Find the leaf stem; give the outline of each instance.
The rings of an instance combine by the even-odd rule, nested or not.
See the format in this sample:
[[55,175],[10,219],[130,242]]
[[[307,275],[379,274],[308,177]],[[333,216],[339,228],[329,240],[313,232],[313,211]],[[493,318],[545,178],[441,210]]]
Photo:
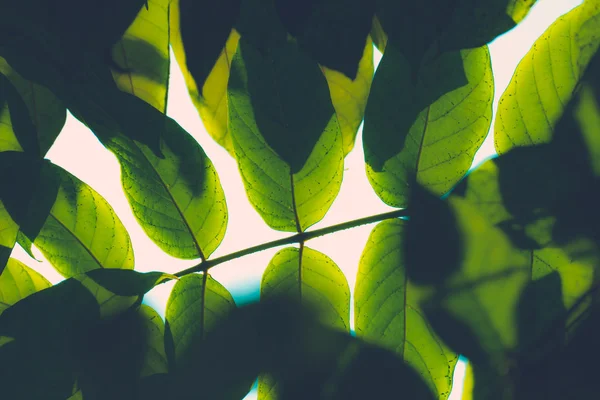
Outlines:
[[226,255],[209,260],[203,261],[196,265],[178,272],[175,275],[179,277],[192,273],[205,271],[217,265],[248,255],[272,248],[307,241],[319,237],[344,230],[364,225],[389,219],[408,216],[406,208],[385,213],[378,214],[345,222],[316,230],[299,233],[280,239],[268,242],[237,251]]

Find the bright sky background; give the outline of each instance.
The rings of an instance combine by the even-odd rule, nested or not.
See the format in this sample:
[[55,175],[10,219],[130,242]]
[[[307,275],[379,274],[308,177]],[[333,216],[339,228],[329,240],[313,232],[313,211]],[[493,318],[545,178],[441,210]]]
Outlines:
[[[130,234],[134,248],[136,270],[143,271],[157,270],[174,273],[198,262],[174,259],[162,252],[145,234],[134,218],[120,184],[120,170],[116,158],[103,147],[89,130],[69,114],[65,128],[48,154],[47,158],[69,171],[98,191],[113,207]],[[188,95],[183,79],[173,57],[167,114],[173,118],[195,137],[213,162],[219,174],[226,196],[229,213],[229,223],[224,241],[211,258],[289,235],[269,229],[248,202],[235,161],[207,133]],[[499,98],[508,84],[516,66],[534,42],[556,18],[581,3],[581,0],[538,0],[527,18],[514,30],[491,43],[490,48],[496,85],[494,115]],[[392,210],[378,199],[366,178],[362,146],[362,128],[358,134],[355,149],[346,157],[344,178],[340,193],[325,218],[310,229],[315,229],[357,218]],[[211,274],[231,292],[238,305],[258,300],[258,290],[262,274],[277,249],[271,249],[225,263],[210,270]],[[373,224],[311,240],[308,245],[332,258],[345,273],[351,288],[354,287],[359,259]],[[33,261],[18,245],[11,255],[37,270],[53,283],[63,279],[35,248],[34,253],[42,262]],[[166,283],[152,290],[146,297],[146,302],[163,314],[166,302],[173,283]],[[475,158],[474,166],[494,154],[493,137],[492,131]],[[458,400],[461,396],[465,365],[459,362],[455,374],[456,384],[450,399]],[[256,399],[255,389],[245,399]],[[379,62],[381,54],[376,51],[375,62]]]

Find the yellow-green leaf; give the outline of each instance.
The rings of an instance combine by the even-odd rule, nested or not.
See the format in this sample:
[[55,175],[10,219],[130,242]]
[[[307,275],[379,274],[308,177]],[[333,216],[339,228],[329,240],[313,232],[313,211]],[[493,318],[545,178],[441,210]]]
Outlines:
[[43,276],[16,259],[10,258],[5,268],[0,275],[0,314],[7,308],[29,295],[51,286],[51,285]]
[[228,118],[227,95],[227,87],[232,59],[237,47],[240,36],[233,28],[221,53],[203,86],[199,88],[187,67],[185,51],[180,33],[179,0],[172,0],[170,7],[170,41],[179,66],[183,74],[191,98],[202,120],[207,131],[215,141],[222,146],[234,157],[234,152],[227,124]]
[[373,41],[368,36],[362,57],[359,63],[356,77],[353,81],[340,72],[321,66],[328,83],[332,103],[335,109],[343,140],[344,154],[346,155],[354,148],[354,143],[358,128],[362,122],[373,77],[374,68],[373,63]]
[[597,21],[600,16],[600,9],[595,1],[588,1],[567,13],[554,22],[535,43],[519,64],[509,85],[500,99],[494,130],[495,150],[501,155],[516,146],[527,146],[550,142],[553,129],[564,111],[592,56],[600,44],[600,26]]
[[136,95],[162,112],[166,111],[167,87],[169,72],[169,0],[150,0],[147,7],[142,7],[133,23],[129,27],[123,36],[113,48],[112,52],[113,58],[120,67],[128,71],[122,72],[113,69],[113,76],[119,88],[124,91]]
[[372,231],[360,260],[355,291],[355,329],[358,337],[390,349],[418,372],[434,394],[440,399],[447,399],[452,388],[452,378],[458,355],[454,353],[439,339],[430,326],[421,309],[420,304],[425,292],[408,280],[404,266],[403,241],[405,222],[401,220],[390,220],[379,223]]

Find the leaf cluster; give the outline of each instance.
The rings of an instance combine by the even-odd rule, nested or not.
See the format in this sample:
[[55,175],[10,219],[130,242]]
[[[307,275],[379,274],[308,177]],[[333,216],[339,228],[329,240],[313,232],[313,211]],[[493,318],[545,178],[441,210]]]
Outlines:
[[[595,398],[594,362],[600,354],[598,297],[600,169],[600,1],[588,0],[554,22],[522,59],[498,106],[493,131],[497,157],[468,172],[491,126],[494,80],[487,44],[522,21],[536,1],[500,0],[432,0],[428,2],[350,0],[104,0],[0,0],[0,397],[10,399],[243,399],[258,377],[258,399],[354,399],[373,398],[448,399],[459,355],[469,359],[464,400]],[[120,164],[122,187],[135,218],[150,239],[170,256],[198,261],[195,266],[173,275],[159,271],[138,273],[130,235],[110,204],[88,184],[44,157],[65,125],[67,111],[88,127]],[[208,133],[236,160],[249,202],[269,227],[292,236],[217,258],[210,258],[225,237],[229,215],[218,172],[197,139],[166,115],[171,49],[182,72],[191,98]],[[337,196],[343,179],[345,156],[352,150],[361,122],[366,173],[375,194],[395,211],[316,230],[309,229],[324,218]],[[230,259],[282,245],[264,270],[259,303],[238,309],[229,291],[209,274],[211,268]],[[377,221],[361,256],[353,297],[346,277],[332,259],[306,245],[312,238]],[[33,257],[34,245],[65,279],[54,286],[33,268],[9,256],[17,243]],[[166,280],[176,280],[163,314],[143,303],[143,295]],[[375,73],[372,59],[375,48],[384,55]]]

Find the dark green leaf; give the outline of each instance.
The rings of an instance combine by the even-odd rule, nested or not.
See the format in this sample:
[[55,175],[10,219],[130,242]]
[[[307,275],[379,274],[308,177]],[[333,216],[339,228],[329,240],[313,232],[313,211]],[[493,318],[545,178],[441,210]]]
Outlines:
[[412,192],[410,206],[411,211],[405,238],[403,256],[409,278],[418,284],[437,284],[443,282],[459,269],[461,264],[465,259],[465,254],[468,250],[464,242],[464,238],[458,227],[455,213],[451,205],[417,185]]
[[110,320],[99,321],[88,328],[83,335],[79,336],[74,344],[75,360],[77,368],[78,385],[85,399],[135,398],[137,391],[137,381],[144,374],[158,369],[158,372],[166,372],[166,361],[160,326],[164,325],[159,315],[150,307],[143,305],[138,309],[133,309]]
[[158,272],[141,273],[133,270],[117,269],[96,269],[87,272],[86,275],[98,284],[117,295],[122,296],[140,296],[151,290],[154,286],[172,279],[177,279],[174,275]]
[[5,268],[0,275],[0,314],[6,309],[27,296],[47,288],[52,285],[41,275],[16,259],[10,258],[7,263]]
[[597,5],[592,1],[588,1],[557,19],[535,43],[519,64],[508,87],[501,97],[498,107],[498,114],[494,128],[494,135],[496,151],[502,154],[514,147],[546,143],[551,140],[553,130],[584,73],[589,61],[600,43],[597,24],[599,12]]
[[72,395],[76,377],[74,365],[74,353],[71,345],[99,316],[97,303],[93,296],[77,281],[70,279],[59,284],[28,296],[3,312],[0,316],[0,335],[13,340],[0,347],[0,381],[3,396],[16,399],[65,399]]
[[198,87],[203,87],[223,49],[240,11],[241,0],[226,0],[215,2],[211,1],[179,0],[179,8],[181,37],[185,51],[187,67]]
[[410,181],[415,180],[422,185],[440,195],[452,188],[469,169],[475,154],[487,134],[491,120],[493,93],[493,81],[489,53],[487,47],[470,50],[447,52],[439,55],[429,52],[430,57],[417,71],[410,66],[406,57],[393,44],[389,44],[375,76],[365,115],[363,138],[368,177],[377,194],[385,203],[397,207],[406,207]]
[[49,214],[57,195],[59,183],[50,163],[46,160],[40,160],[38,156],[20,152],[6,151],[0,153],[0,199],[11,218],[19,227],[21,232],[31,240],[35,239],[41,230]]
[[431,46],[439,45],[442,50],[448,51],[479,47],[488,43],[496,37],[514,27],[523,18],[536,1],[500,0],[488,0],[484,1],[470,0],[438,0],[410,3],[391,0],[379,0],[377,4],[377,16],[386,34],[408,58],[411,65],[418,65],[425,53]]
[[[308,66],[309,60],[291,65],[292,60],[304,59],[301,53],[289,42],[276,51],[280,69],[274,70],[266,66],[267,60],[249,43],[242,40],[233,62],[233,68],[228,91],[230,127],[235,150],[242,176],[250,201],[271,228],[286,231],[302,231],[320,220],[325,214],[339,191],[343,170],[343,142],[324,78],[316,64]],[[301,73],[304,78],[287,74],[298,70],[300,63],[309,69]],[[319,93],[309,91],[319,80],[322,87]],[[312,83],[306,82],[300,87],[299,81],[316,79]],[[249,68],[246,56],[250,60],[253,70]],[[278,88],[285,91],[277,95]],[[284,67],[289,69],[285,74]]]
[[14,86],[5,75],[0,74],[0,97],[8,109],[10,122],[14,135],[23,151],[27,152],[34,156],[39,156],[39,147],[37,141],[37,132],[30,115],[26,104]]
[[[89,186],[58,166],[53,166],[52,171],[58,178],[60,185],[54,204],[44,225],[34,242],[44,255],[63,276],[69,277],[98,268],[112,268],[133,269],[134,259],[132,244],[127,231],[114,211],[104,198]],[[44,196],[45,192],[38,192],[40,196]]]
[[289,33],[297,37],[299,46],[304,49],[317,61],[322,65],[342,73],[352,80],[356,79],[359,66],[359,62],[363,55],[365,42],[370,31],[375,9],[375,2],[368,0],[354,0],[350,1],[334,0],[307,1],[297,2],[290,0],[276,0],[275,4],[278,14]]
[[395,352],[399,357],[416,370],[432,392],[437,393],[438,398],[447,399],[452,387],[452,376],[458,356],[448,349],[434,333],[426,320],[419,304],[424,295],[423,290],[408,281],[404,267],[403,250],[404,231],[406,222],[399,220],[388,220],[380,223],[373,229],[360,260],[355,291],[355,329],[358,337],[385,347]]

